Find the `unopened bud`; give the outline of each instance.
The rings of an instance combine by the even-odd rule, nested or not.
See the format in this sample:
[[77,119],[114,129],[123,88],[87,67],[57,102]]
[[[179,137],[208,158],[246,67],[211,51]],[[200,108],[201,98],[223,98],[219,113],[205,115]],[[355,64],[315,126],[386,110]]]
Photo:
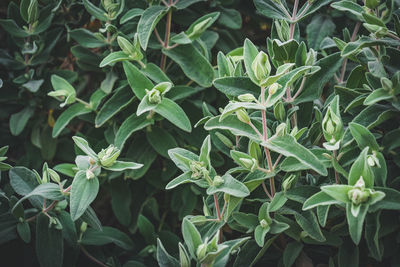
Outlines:
[[148,96],[149,102],[153,104],[157,104],[161,103],[162,98],[161,95],[160,91],[159,91],[155,89],[151,89],[153,90],[147,92]]
[[284,121],[286,116],[286,112],[284,106],[284,104],[280,101],[274,105],[274,109],[273,110],[275,118],[279,121]]
[[87,170],[86,171],[86,178],[89,179],[93,179],[95,176],[95,174],[89,169]]
[[213,186],[217,187],[224,183],[224,179],[220,176],[218,175],[214,177],[213,182]]
[[260,222],[261,227],[265,228],[268,227],[268,222],[264,219],[263,218]]
[[215,133],[218,139],[225,145],[229,148],[233,148],[234,145],[233,144],[231,140],[227,137],[219,132],[217,132]]
[[207,244],[203,244],[205,243],[201,244],[200,244],[197,249],[196,251],[196,255],[198,259],[201,259],[205,257],[207,250]]
[[247,94],[243,94],[238,96],[238,99],[242,102],[254,102],[258,100],[253,96],[255,95],[248,93]]
[[269,62],[268,55],[262,51],[258,53],[258,54],[253,61],[251,67],[254,74],[257,79],[260,83],[268,77],[271,71],[271,66]]
[[240,109],[236,111],[237,118],[241,121],[247,124],[251,123],[250,122],[250,118],[245,109]]
[[109,167],[113,165],[120,154],[121,151],[116,147],[115,147],[112,145],[111,145],[106,149],[102,149],[100,153],[98,153],[98,155],[101,165],[103,165],[105,167]]
[[282,123],[278,125],[276,129],[276,136],[285,136],[287,133],[287,127],[286,123]]
[[82,222],[81,227],[80,225],[80,229],[81,233],[84,233],[87,229],[87,223],[86,222]]
[[249,169],[252,173],[256,168],[257,170],[258,164],[258,163],[256,159],[252,158],[253,159],[245,158],[240,158],[239,160],[242,165],[243,166],[247,169]]
[[275,94],[279,88],[283,87],[277,83],[273,83],[269,88],[268,92],[271,96]]

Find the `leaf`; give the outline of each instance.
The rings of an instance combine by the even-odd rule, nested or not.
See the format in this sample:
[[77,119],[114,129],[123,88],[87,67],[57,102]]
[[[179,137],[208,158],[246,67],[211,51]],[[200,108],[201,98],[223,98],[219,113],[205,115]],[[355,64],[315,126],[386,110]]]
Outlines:
[[306,212],[298,213],[294,213],[296,221],[303,230],[312,238],[320,242],[322,242],[326,240],[320,228],[316,217],[314,213],[310,211],[304,211]]
[[259,83],[252,69],[252,64],[259,52],[255,45],[248,39],[246,39],[244,43],[243,49],[243,53],[244,61],[246,72],[249,77],[254,84],[258,85]]
[[250,214],[252,213],[247,214],[242,212],[233,212],[232,215],[233,219],[239,224],[245,227],[250,230],[254,230],[259,224],[259,222],[258,217],[254,214]]
[[367,128],[360,124],[354,122],[350,122],[349,127],[350,131],[356,141],[358,145],[361,150],[368,146],[370,148],[375,151],[379,151],[379,146],[377,142],[376,143],[376,139],[373,135]]
[[95,230],[102,231],[102,226],[100,221],[97,217],[93,209],[89,206],[80,218],[80,219],[84,221]]
[[129,62],[124,61],[123,64],[124,71],[127,78],[129,84],[136,96],[137,97],[141,100],[146,94],[145,89],[150,90],[154,87],[153,83],[143,74],[142,74],[138,68],[131,63]]
[[339,249],[338,260],[338,266],[340,267],[355,266],[359,266],[359,250],[358,246],[354,245],[350,240],[346,240],[340,247]]
[[63,236],[67,242],[71,247],[76,248],[78,244],[78,236],[74,222],[73,222],[69,213],[63,210],[61,211],[60,211],[57,217],[58,217],[62,226],[62,230]]
[[114,145],[122,150],[127,139],[135,132],[144,128],[153,123],[153,120],[151,120],[147,119],[147,115],[145,114],[138,116],[135,114],[133,114],[127,118],[122,124],[118,130],[115,136]]
[[274,196],[271,202],[268,206],[268,210],[269,212],[273,212],[277,211],[285,204],[288,199],[285,196],[284,192],[277,192]]
[[107,170],[116,171],[133,170],[141,168],[144,165],[142,164],[131,162],[119,161],[117,160],[112,166],[106,167],[101,167]]
[[130,20],[131,20],[136,17],[141,16],[143,14],[144,10],[139,8],[134,8],[129,10],[121,17],[120,22],[120,24],[123,24]]
[[9,124],[10,126],[10,130],[12,135],[17,136],[23,131],[30,118],[34,115],[34,109],[28,106],[19,112],[11,115]]
[[39,196],[45,198],[45,199],[54,200],[60,201],[64,199],[64,195],[62,193],[59,185],[58,184],[50,183],[44,183],[46,184],[41,184],[38,186],[28,194],[26,195],[17,202],[12,209],[12,211],[23,201],[26,199],[30,198],[33,196]]
[[84,245],[89,245],[100,246],[112,243],[121,248],[129,251],[133,249],[134,245],[132,241],[129,236],[119,230],[112,227],[104,226],[100,231],[92,228],[88,228],[84,233],[81,242]]
[[15,192],[20,195],[24,196],[28,194],[32,191],[39,185],[36,178],[35,173],[25,167],[14,167],[9,171],[10,183]]
[[259,12],[263,15],[269,18],[281,20],[290,20],[290,16],[289,18],[284,11],[283,12],[284,7],[276,2],[267,0],[253,0],[254,4],[258,12]]
[[378,211],[382,209],[393,210],[400,210],[400,192],[397,190],[391,188],[379,187],[375,187],[375,190],[383,192],[386,195],[383,199],[369,207],[369,212],[374,212]]
[[240,12],[234,9],[226,8],[225,8],[221,6],[221,13],[219,17],[218,22],[219,24],[223,25],[228,28],[237,30],[241,29],[242,25],[242,18]]
[[159,238],[157,238],[157,262],[160,266],[161,267],[179,267],[180,265],[178,260],[173,257],[167,252]]
[[331,17],[321,15],[317,15],[312,18],[312,21],[308,24],[306,29],[308,46],[314,49],[315,50],[319,50],[320,46],[321,43],[324,38],[328,36],[331,36],[335,29],[335,25],[330,18]]
[[131,189],[127,181],[120,179],[113,179],[110,183],[111,202],[113,213],[114,211],[115,216],[122,225],[127,226],[131,223],[132,219],[131,205],[132,203],[132,196]]
[[375,212],[377,213],[367,214],[366,218],[365,235],[365,239],[370,253],[372,257],[378,261],[381,261],[383,254],[383,247],[380,241],[379,240],[379,233],[383,230],[381,229],[380,216],[381,212]]
[[178,146],[176,141],[174,137],[168,132],[162,128],[154,127],[152,127],[151,130],[146,133],[146,136],[149,143],[154,149],[158,153],[164,157],[169,158],[168,154],[168,150],[174,148]]
[[73,39],[77,42],[82,46],[88,48],[93,48],[102,47],[106,45],[107,44],[103,41],[99,39],[90,31],[86,29],[82,28],[80,28],[69,31],[69,33],[72,39]]
[[380,88],[373,91],[364,99],[363,104],[369,106],[367,105],[372,105],[379,102],[384,100],[388,100],[393,98],[393,95],[385,89],[384,88]]
[[145,67],[141,70],[142,72],[143,73],[157,84],[164,82],[168,82],[172,83],[172,82],[168,76],[156,65],[153,63],[147,63]]
[[167,13],[167,9],[163,6],[153,5],[155,6],[151,6],[144,11],[138,23],[137,31],[138,33],[139,41],[141,46],[145,51],[147,48],[148,42],[153,31],[157,24],[163,16]]
[[53,127],[52,133],[52,137],[55,138],[59,136],[62,131],[71,121],[73,119],[78,116],[90,113],[92,110],[88,108],[84,105],[80,103],[75,103],[67,108],[57,119],[56,122]]
[[226,95],[231,96],[236,96],[236,97],[242,94],[250,93],[257,97],[260,92],[260,87],[256,85],[247,77],[225,77],[221,78],[218,78],[213,81],[213,85],[221,92]]
[[185,149],[181,148],[176,148],[168,150],[168,154],[171,159],[176,165],[176,166],[184,172],[191,171],[190,166],[190,162],[193,161],[199,161],[199,156]]
[[183,238],[191,256],[194,258],[196,257],[196,250],[199,245],[203,243],[202,242],[201,236],[199,232],[194,225],[189,219],[185,218],[184,217],[182,224],[182,232]]
[[304,246],[303,244],[295,241],[288,244],[287,245],[283,253],[283,263],[285,267],[289,267],[292,266],[300,254]]
[[186,172],[182,174],[175,178],[166,185],[165,189],[169,190],[174,188],[181,184],[193,182],[193,180],[191,177],[191,172]]
[[140,214],[138,218],[138,219],[137,223],[140,234],[143,236],[147,244],[154,244],[156,240],[155,229],[153,225],[146,217],[141,214]]
[[326,205],[339,204],[342,202],[337,200],[323,191],[322,191],[315,194],[306,200],[303,205],[303,210],[306,210],[311,209],[315,207],[317,207],[321,205]]
[[347,203],[346,206],[346,214],[348,225],[350,235],[353,241],[356,245],[358,245],[361,239],[364,221],[366,214],[368,210],[368,205],[364,204],[360,204],[360,209],[359,213],[357,217],[354,217],[351,211],[351,203]]
[[63,256],[64,252],[62,231],[56,228],[56,226],[49,224],[49,219],[44,213],[40,213],[37,217],[36,222],[36,246],[35,246],[37,257],[39,261],[41,267],[61,267],[63,263]]
[[118,62],[125,61],[129,61],[133,59],[128,55],[126,54],[122,51],[116,51],[118,52],[113,52],[109,54],[100,62],[99,67],[103,68],[104,67],[115,63]]
[[204,128],[209,131],[209,130],[220,129],[227,130],[231,131],[234,135],[245,136],[255,141],[259,141],[259,137],[249,125],[239,121],[235,115],[230,115],[222,121],[219,121],[220,116],[217,116],[212,118],[205,123]]
[[154,109],[155,112],[159,114],[165,118],[173,124],[183,130],[187,132],[191,132],[192,129],[190,121],[183,109],[173,101],[169,99],[164,97],[161,102],[161,103],[157,105]]
[[218,186],[210,186],[207,190],[207,194],[210,195],[218,192],[222,192],[230,195],[233,196],[242,198],[248,196],[250,193],[247,187],[241,182],[240,182],[234,178],[229,174],[226,174],[222,176],[223,181],[224,180],[223,184],[222,184]]
[[95,126],[96,128],[100,127],[106,122],[132,102],[135,98],[131,90],[128,86],[126,86],[115,92],[113,96],[106,102],[104,104],[100,110],[97,114],[95,120]]
[[87,155],[93,158],[93,159],[97,159],[98,158],[96,153],[91,149],[88,143],[84,138],[76,136],[73,136],[72,138],[76,145],[77,146]]
[[346,203],[350,202],[348,195],[348,193],[352,188],[353,190],[353,186],[349,185],[345,185],[335,184],[334,185],[330,185],[322,186],[321,189],[322,191],[330,196],[335,199],[341,202]]
[[175,7],[179,10],[184,9],[188,7],[193,4],[194,4],[198,2],[203,2],[207,0],[186,0],[184,1],[179,1],[176,5],[175,3]]
[[180,45],[172,49],[164,49],[161,51],[179,65],[186,76],[201,86],[206,87],[211,87],[214,76],[214,71],[211,65],[205,57],[191,44],[184,45]]
[[29,225],[26,221],[22,222],[19,222],[17,225],[17,230],[18,234],[25,243],[30,243],[31,239],[31,231]]
[[79,171],[75,176],[72,185],[70,196],[70,213],[73,221],[76,221],[85,211],[93,201],[96,197],[99,189],[99,182],[96,176],[91,179],[87,179],[85,171]]
[[23,38],[28,37],[30,34],[19,27],[14,20],[10,19],[0,19],[0,24],[5,31],[11,35],[16,37]]
[[358,18],[360,19],[362,18],[362,14],[364,11],[363,7],[352,1],[346,0],[341,0],[343,1],[338,1],[331,4],[331,7],[341,11],[345,11],[349,12],[354,15]]
[[105,11],[97,7],[88,0],[83,0],[84,5],[86,10],[93,16],[100,20],[101,21],[107,21],[108,19],[107,15]]
[[299,144],[293,136],[289,135],[279,136],[272,138],[266,142],[260,143],[264,146],[273,151],[284,155],[288,157],[294,157],[302,163],[325,177],[328,173],[326,168],[312,152],[303,146]]

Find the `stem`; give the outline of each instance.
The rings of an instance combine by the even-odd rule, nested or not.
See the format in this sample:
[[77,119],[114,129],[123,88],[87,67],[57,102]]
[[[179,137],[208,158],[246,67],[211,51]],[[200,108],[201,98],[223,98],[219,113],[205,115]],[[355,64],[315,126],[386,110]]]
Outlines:
[[273,198],[270,193],[269,193],[264,181],[262,181],[262,186],[264,191],[271,201]]
[[290,100],[290,102],[295,100],[296,98],[301,92],[305,84],[305,82],[307,78],[304,76],[301,83],[299,88],[295,94]]
[[261,140],[263,140],[263,136],[259,131],[254,125],[251,121],[247,124],[250,125],[252,128],[257,134]]
[[[343,83],[346,70],[346,69],[348,58],[345,58],[342,64],[341,74],[338,82],[341,83]],[[354,28],[351,38],[351,42],[355,41],[356,36],[361,24],[361,22],[357,22]]]
[[400,37],[397,36],[391,33],[389,33],[386,35],[394,39],[399,40],[400,40]]
[[[340,184],[339,176],[335,168],[334,169],[336,184]],[[337,150],[333,150],[333,155],[335,159],[336,161],[337,159]]]
[[227,203],[228,202],[224,201],[224,205],[221,213],[221,219],[223,217],[226,210],[227,204]]
[[301,18],[307,11],[310,6],[309,2],[307,0],[307,4],[303,11],[297,16],[297,18]]
[[154,31],[157,38],[160,43],[164,48],[164,45],[165,47],[164,42],[161,38],[161,37],[158,32],[157,28],[155,28]]
[[[297,12],[299,1],[300,0],[295,0],[294,7],[293,6],[293,11],[291,19],[293,21],[296,19]],[[294,35],[295,26],[296,22],[293,22],[290,25],[290,32],[289,39],[293,39]]]
[[82,246],[80,246],[81,251],[91,260],[101,266],[105,267],[109,267],[109,265],[107,265],[98,260],[94,257]]
[[90,103],[87,102],[79,98],[76,98],[76,101],[88,107],[92,106],[90,104]]
[[[167,17],[166,28],[164,44],[164,48],[168,48],[170,34],[171,26],[172,15],[172,11],[171,8],[168,12]],[[161,68],[164,72],[165,71],[166,61],[166,56],[163,52],[161,59],[161,64],[160,62]],[[173,1],[169,0],[169,4],[172,4],[172,2]]]
[[216,193],[213,194],[215,206],[216,208],[217,216],[219,221],[222,219],[219,206],[217,195]]

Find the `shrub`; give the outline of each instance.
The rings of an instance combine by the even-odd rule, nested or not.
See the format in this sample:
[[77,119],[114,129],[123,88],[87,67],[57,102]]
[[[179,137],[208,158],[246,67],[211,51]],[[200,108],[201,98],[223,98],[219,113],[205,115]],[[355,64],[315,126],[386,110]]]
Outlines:
[[228,1],[177,0],[145,1],[104,0],[98,1],[53,1],[21,0],[19,4],[8,3],[7,18],[0,20],[5,41],[0,51],[2,147],[0,151],[1,189],[1,242],[8,266],[20,266],[22,259],[11,257],[23,242],[28,243],[23,253],[30,256],[35,253],[39,266],[86,266],[89,261],[102,266],[292,266],[326,265],[333,266],[396,266],[400,264],[399,212],[400,208],[399,157],[399,109],[400,78],[399,65],[400,27],[398,3],[389,0],[364,2],[319,0],[286,2],[278,0]]

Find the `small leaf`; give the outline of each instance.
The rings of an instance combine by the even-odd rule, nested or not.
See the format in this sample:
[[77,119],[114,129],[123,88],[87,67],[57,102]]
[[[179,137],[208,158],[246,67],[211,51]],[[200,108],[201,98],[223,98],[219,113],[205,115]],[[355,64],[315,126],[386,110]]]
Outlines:
[[114,145],[122,150],[127,139],[135,132],[144,128],[153,123],[153,120],[150,120],[145,117],[147,117],[146,113],[140,116],[135,115],[137,114],[133,114],[127,118],[122,124],[118,130],[115,136]]
[[351,203],[347,203],[346,208],[346,214],[349,230],[350,235],[353,241],[356,245],[358,245],[361,239],[363,227],[364,220],[367,212],[368,210],[368,205],[364,204],[360,204],[360,210],[357,217],[354,217],[352,213],[351,208],[352,204]]
[[96,197],[99,189],[99,182],[96,176],[91,179],[87,179],[85,171],[79,171],[75,176],[72,185],[70,196],[70,210],[71,216],[73,221],[76,221],[85,211],[93,201]]
[[151,6],[144,11],[138,23],[137,31],[138,33],[139,41],[141,46],[145,51],[147,48],[148,42],[153,31],[157,24],[163,16],[167,13],[167,9],[163,6],[156,5],[152,6]]
[[113,64],[117,62],[124,61],[129,61],[133,59],[128,55],[126,54],[122,51],[116,51],[118,52],[113,52],[109,54],[100,62],[99,67],[103,68],[104,67]]
[[242,198],[248,196],[250,193],[247,187],[241,182],[232,177],[230,174],[226,174],[222,176],[223,181],[224,180],[223,184],[222,184],[218,186],[210,186],[207,190],[207,194],[210,195],[219,192],[223,192],[232,196],[238,197]]
[[131,63],[129,62],[124,61],[123,64],[124,71],[127,78],[128,82],[136,96],[141,100],[146,94],[146,89],[151,90],[154,86],[152,82],[143,74],[142,74],[138,68]]
[[52,133],[52,137],[55,138],[59,136],[62,131],[71,121],[73,119],[78,116],[90,113],[92,110],[88,108],[84,105],[80,103],[75,103],[67,108],[57,119],[56,122],[53,127]]
[[93,159],[97,159],[97,155],[90,147],[88,143],[84,138],[76,136],[73,136],[72,138],[76,145],[87,155],[93,158]]
[[107,170],[113,171],[117,171],[132,170],[141,168],[144,165],[142,164],[131,162],[119,161],[115,161],[115,162],[112,166],[106,167],[101,167]]
[[49,225],[49,219],[44,213],[40,213],[36,220],[36,244],[35,248],[38,259],[41,267],[61,267],[63,264],[63,256],[64,252],[62,230],[58,229],[53,225]]
[[154,111],[162,116],[179,128],[187,132],[191,132],[192,129],[190,121],[183,109],[173,101],[169,99],[164,97],[161,102],[161,103],[157,105],[154,109]]
[[183,238],[187,247],[188,247],[189,252],[193,258],[196,258],[196,250],[199,245],[203,243],[202,242],[201,236],[199,232],[194,225],[189,219],[185,218],[184,217],[182,224],[182,232]]

